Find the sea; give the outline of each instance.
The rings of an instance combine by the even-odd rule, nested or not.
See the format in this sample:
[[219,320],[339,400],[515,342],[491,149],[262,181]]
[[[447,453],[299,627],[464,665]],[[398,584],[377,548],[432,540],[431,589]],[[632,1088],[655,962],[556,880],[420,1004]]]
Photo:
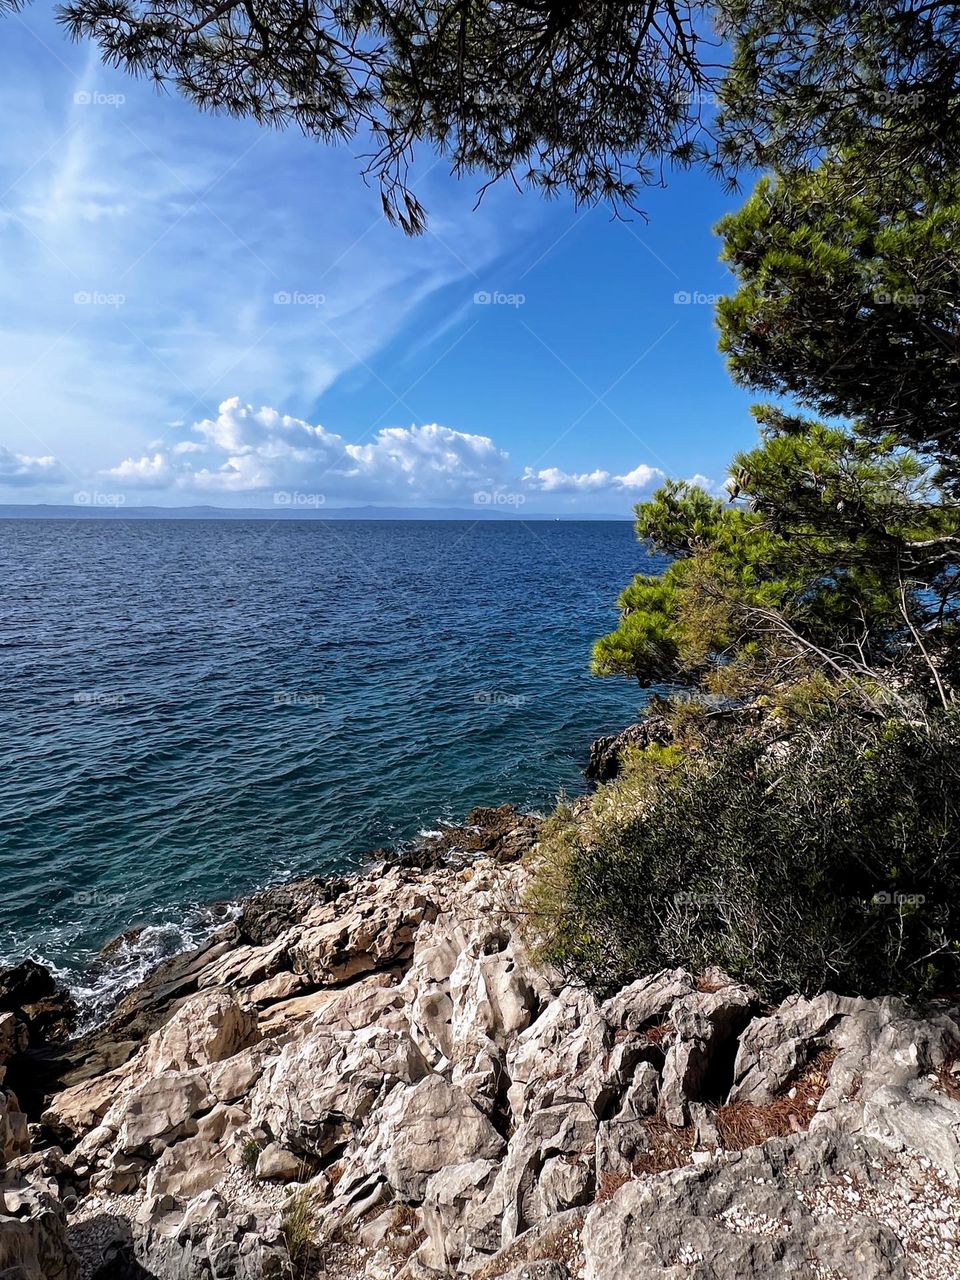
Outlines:
[[[589,673],[591,642],[616,624],[616,596],[634,573],[663,567],[636,541],[630,522],[150,520],[4,519],[0,532],[0,965],[31,956],[51,966],[75,990],[87,1019],[94,1019],[159,959],[197,943],[225,913],[221,904],[287,878],[356,868],[373,850],[400,845],[479,806],[510,802],[541,813],[586,787],[581,771],[592,739],[636,720],[649,694],[627,679],[598,679]],[[133,929],[105,958],[100,949]]]

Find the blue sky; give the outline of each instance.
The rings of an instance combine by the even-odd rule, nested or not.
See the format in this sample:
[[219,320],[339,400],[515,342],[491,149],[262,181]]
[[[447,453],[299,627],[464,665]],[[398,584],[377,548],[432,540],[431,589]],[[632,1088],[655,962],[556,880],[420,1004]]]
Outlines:
[[430,155],[420,158],[413,183],[430,216],[428,234],[412,241],[384,221],[376,189],[363,184],[355,147],[325,148],[296,134],[264,131],[251,123],[201,115],[188,103],[100,66],[91,48],[69,44],[44,5],[3,19],[0,95],[6,127],[0,163],[0,251],[3,259],[0,364],[0,501],[234,506],[387,504],[467,507],[488,501],[529,511],[624,513],[665,474],[721,482],[731,453],[754,439],[748,394],[732,386],[717,352],[711,298],[731,288],[711,228],[721,214],[743,202],[701,174],[681,174],[643,199],[650,221],[616,222],[604,208],[585,210],[500,186],[474,210],[480,179],[455,182]]

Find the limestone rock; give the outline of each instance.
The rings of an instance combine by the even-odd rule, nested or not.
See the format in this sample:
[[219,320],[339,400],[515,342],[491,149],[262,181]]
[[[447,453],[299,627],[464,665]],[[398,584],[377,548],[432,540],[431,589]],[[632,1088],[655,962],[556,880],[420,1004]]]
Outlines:
[[195,1116],[210,1106],[212,1101],[204,1074],[200,1071],[165,1074],[148,1079],[133,1090],[124,1102],[118,1119],[120,1150],[132,1155],[143,1150],[157,1151],[177,1140],[197,1132]]
[[670,1019],[677,1036],[667,1051],[660,1093],[660,1104],[667,1122],[680,1127],[688,1121],[690,1104],[700,1100],[710,1091],[709,1078],[714,1073],[713,1091],[720,1094],[718,1102],[727,1094],[730,1082],[723,1070],[722,1058],[726,1055],[732,1063],[737,1047],[736,1036],[747,1024],[758,1001],[756,993],[742,986],[729,986],[714,992],[692,992],[676,1001],[671,1008]]
[[464,1091],[438,1075],[430,1075],[417,1083],[395,1090],[381,1110],[376,1134],[367,1153],[369,1169],[381,1169],[397,1197],[406,1200],[422,1200],[429,1177],[445,1167],[498,1157],[504,1152],[505,1144],[486,1116],[472,1103]]
[[802,1135],[789,1139],[774,1139],[728,1163],[714,1163],[625,1184],[611,1199],[588,1212],[583,1232],[586,1280],[619,1280],[628,1275],[641,1280],[673,1280],[681,1274],[701,1275],[716,1280],[767,1280],[772,1276],[848,1275],[869,1280],[907,1280],[906,1252],[893,1230],[867,1215],[852,1213],[844,1220],[817,1213],[810,1204],[818,1186],[846,1176],[868,1188],[883,1180],[882,1147],[828,1134]]
[[30,1140],[27,1125],[27,1117],[21,1110],[16,1096],[13,1092],[0,1089],[0,1168],[29,1150]]
[[59,1199],[56,1182],[51,1179],[28,1175],[22,1161],[12,1161],[0,1178],[0,1274],[13,1280],[76,1280],[79,1274],[78,1262],[68,1242],[65,1212]]
[[62,1141],[72,1140],[98,1126],[111,1108],[115,1108],[120,1100],[135,1087],[136,1082],[128,1063],[121,1067],[61,1091],[51,1099],[41,1118],[46,1129]]
[[304,1170],[303,1160],[275,1143],[270,1143],[261,1151],[256,1164],[255,1175],[258,1180],[274,1180],[282,1182],[290,1182],[302,1178]]
[[639,979],[623,988],[618,994],[605,1002],[601,1010],[604,1017],[610,1024],[622,1029],[635,1031],[654,1023],[661,1023],[676,1002],[696,990],[695,980],[689,972],[681,968],[670,970],[663,970],[651,976]]
[[257,1035],[256,1015],[241,1007],[230,990],[219,989],[198,995],[185,1002],[164,1026],[148,1040],[139,1070],[148,1075],[157,1075],[167,1072],[182,1072],[224,1061],[250,1045]]
[[[304,1205],[329,1273],[341,1280],[463,1280],[479,1272],[529,1280],[678,1280],[681,1275],[747,1280],[774,1275],[840,1275],[897,1280],[916,1241],[904,1216],[917,1195],[945,1256],[960,1243],[954,1193],[960,1186],[960,1009],[948,999],[921,1011],[899,1001],[797,996],[759,1017],[754,993],[721,975],[670,969],[639,979],[602,1002],[530,963],[515,913],[530,870],[512,858],[536,828],[498,810],[472,828],[449,829],[422,857],[422,871],[396,860],[368,876],[302,883],[262,894],[206,946],[166,964],[125,1000],[107,1026],[68,1049],[67,1085],[51,1099],[35,1136],[61,1138],[69,1153],[24,1154],[28,1135],[13,1095],[0,1099],[0,1139],[8,1165],[0,1224],[0,1258],[34,1279],[77,1280],[58,1233],[65,1206],[88,1273],[149,1275],[157,1280],[287,1280],[283,1216]],[[794,1136],[766,1140],[757,1121],[757,1145],[742,1152],[722,1150],[730,1116],[716,1106],[780,1103],[815,1059],[821,1074],[806,1077]],[[23,1019],[0,1011],[0,1053],[19,1053]]]
[[499,1162],[495,1160],[477,1160],[462,1164],[445,1166],[429,1179],[424,1190],[423,1209],[423,1223],[427,1238],[418,1255],[420,1261],[427,1268],[441,1273],[455,1268],[461,1260],[477,1252],[477,1243],[491,1253],[499,1244],[499,1230],[478,1241],[477,1225],[471,1218],[473,1206],[482,1202],[499,1169]]
[[834,1031],[843,1019],[870,1010],[869,1002],[826,993],[812,998],[790,997],[771,1016],[754,1020],[741,1035],[734,1071],[734,1082],[730,1094],[730,1101],[765,1103],[777,1096],[784,1086],[818,1051],[831,1045]]
[[294,1152],[323,1156],[354,1136],[368,1116],[398,1084],[412,1085],[429,1073],[422,1056],[409,1034],[370,1027],[359,1031],[330,1031],[321,1019],[310,1024],[299,1037],[290,1041],[267,1067],[250,1098],[251,1120],[274,1139]]
[[520,1126],[512,1138],[489,1201],[490,1207],[501,1219],[501,1244],[505,1247],[526,1228],[544,1220],[546,1213],[543,1197],[538,1194],[538,1181],[549,1159],[559,1157],[578,1162],[591,1169],[597,1131],[597,1119],[592,1109],[584,1103],[572,1103],[539,1110]]

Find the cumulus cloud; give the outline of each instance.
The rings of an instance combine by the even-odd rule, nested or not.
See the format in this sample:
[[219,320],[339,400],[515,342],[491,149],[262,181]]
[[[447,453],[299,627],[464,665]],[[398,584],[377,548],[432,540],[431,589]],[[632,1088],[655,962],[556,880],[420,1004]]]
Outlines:
[[104,474],[131,484],[224,493],[250,493],[286,489],[314,490],[336,500],[434,501],[462,498],[501,482],[507,471],[508,455],[487,436],[465,433],[437,424],[383,428],[368,442],[349,443],[342,436],[270,407],[255,408],[234,396],[220,404],[216,418],[201,421],[192,428],[201,441],[184,441],[140,459],[128,458]]
[[0,484],[22,486],[34,485],[62,479],[62,467],[54,456],[33,456],[13,452],[0,444]]
[[115,467],[106,470],[103,474],[133,485],[142,485],[146,487],[161,487],[170,483],[174,477],[174,471],[169,460],[163,452],[158,451],[152,457],[145,455],[138,459],[127,458]]
[[554,467],[537,470],[527,467],[522,475],[522,482],[531,489],[546,493],[571,494],[594,493],[607,491],[638,493],[648,490],[665,478],[665,473],[659,469],[640,464],[630,472],[618,475],[602,469],[581,473],[570,473]]
[[[220,403],[216,416],[195,423],[186,439],[183,423],[173,425],[169,442],[153,441],[142,457],[130,456],[101,474],[128,487],[192,494],[251,496],[290,491],[320,495],[329,504],[361,502],[407,505],[469,502],[478,492],[498,492],[508,484],[537,495],[637,500],[666,479],[663,470],[642,463],[623,474],[600,468],[575,473],[557,467],[513,469],[508,454],[490,436],[459,431],[437,423],[381,428],[371,438],[352,441],[333,431],[268,406],[255,407],[235,396]],[[713,491],[713,483],[698,475],[692,480]]]

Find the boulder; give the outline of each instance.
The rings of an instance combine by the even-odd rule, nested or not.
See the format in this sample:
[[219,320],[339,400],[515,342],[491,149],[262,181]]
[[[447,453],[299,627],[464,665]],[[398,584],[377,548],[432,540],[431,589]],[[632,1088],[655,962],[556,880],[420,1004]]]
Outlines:
[[290,1151],[324,1157],[354,1137],[369,1116],[398,1085],[412,1085],[428,1074],[428,1067],[411,1037],[407,1033],[370,1027],[357,1031],[331,1031],[318,1014],[267,1066],[250,1096],[251,1122]]
[[660,1106],[666,1120],[672,1125],[683,1126],[690,1119],[690,1103],[711,1098],[719,1102],[726,1098],[733,1076],[738,1033],[747,1025],[759,999],[753,989],[732,984],[714,992],[693,992],[675,1001],[669,1014],[676,1036],[666,1053],[660,1092]]
[[606,1174],[629,1174],[640,1156],[648,1149],[648,1136],[644,1120],[656,1111],[660,1080],[659,1073],[651,1063],[641,1063],[626,1091],[619,1109],[598,1125],[595,1162],[597,1177]]
[[302,1157],[298,1157],[276,1143],[270,1143],[260,1151],[256,1164],[255,1176],[258,1180],[287,1182],[303,1180],[305,1170]]
[[79,1263],[68,1241],[66,1216],[59,1198],[56,1180],[28,1172],[29,1157],[26,1161],[12,1161],[0,1177],[0,1275],[15,1280],[78,1280]]
[[219,989],[194,996],[181,1005],[166,1024],[148,1039],[138,1071],[148,1076],[169,1072],[185,1072],[229,1059],[253,1042],[257,1035],[257,1019],[252,1011],[242,1008],[231,991]]
[[142,1153],[157,1154],[165,1147],[198,1131],[194,1117],[211,1106],[212,1101],[204,1072],[196,1071],[163,1074],[149,1079],[136,1087],[122,1103],[117,1115],[119,1148],[126,1154]]
[[497,1160],[476,1160],[462,1164],[446,1166],[430,1177],[425,1187],[422,1210],[423,1225],[427,1237],[418,1254],[418,1259],[427,1269],[443,1273],[456,1269],[461,1260],[465,1260],[476,1253],[478,1245],[492,1252],[499,1244],[499,1230],[493,1231],[485,1238],[478,1238],[477,1224],[473,1220],[473,1208],[482,1202],[500,1167]]
[[588,1171],[592,1169],[598,1122],[592,1109],[584,1103],[572,1103],[539,1110],[521,1125],[511,1139],[507,1153],[485,1207],[500,1221],[500,1246],[505,1247],[518,1235],[529,1227],[543,1221],[546,1214],[543,1198],[538,1192],[538,1182],[549,1159],[559,1157],[581,1163]]
[[566,987],[530,1028],[517,1035],[508,1049],[506,1059],[508,1075],[512,1083],[507,1094],[513,1114],[518,1122],[534,1112],[551,1106],[557,1097],[566,1097],[569,1085],[595,1064],[598,1058],[610,1050],[614,1042],[614,1029],[598,1010],[594,1000],[587,992]]
[[639,979],[628,985],[602,1005],[601,1012],[606,1021],[617,1028],[635,1031],[652,1024],[661,1023],[677,1001],[696,991],[696,983],[692,974],[681,968],[663,970],[653,975]]
[[73,997],[54,977],[50,969],[28,958],[16,965],[0,970],[0,1013],[13,1013],[24,1023],[32,1041],[38,1044],[60,1044],[68,1039],[75,1025],[77,1010]]
[[368,1169],[381,1169],[398,1199],[419,1201],[423,1199],[427,1182],[431,1175],[448,1166],[496,1158],[502,1154],[506,1145],[489,1120],[471,1101],[464,1091],[438,1075],[430,1075],[414,1084],[396,1089],[380,1111],[374,1136],[366,1154]]

